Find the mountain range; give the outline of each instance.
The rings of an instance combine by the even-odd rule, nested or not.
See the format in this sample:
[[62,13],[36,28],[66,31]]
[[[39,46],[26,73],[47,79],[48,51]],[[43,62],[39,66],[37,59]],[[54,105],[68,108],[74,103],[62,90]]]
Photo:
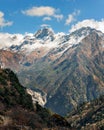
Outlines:
[[24,36],[19,34],[11,35],[13,34],[1,34],[0,41],[0,63],[2,68],[10,68],[17,73],[19,79],[22,84],[28,88],[30,88],[35,91],[37,91],[41,94],[46,95],[46,101],[44,105],[49,108],[53,111],[57,113],[62,115],[66,115],[66,114],[74,109],[76,109],[78,105],[84,102],[90,101],[99,97],[99,96],[104,94],[104,35],[101,31],[88,27],[83,27],[69,34],[59,33],[55,34],[53,30],[49,28],[44,28],[39,30],[34,34],[28,34]]

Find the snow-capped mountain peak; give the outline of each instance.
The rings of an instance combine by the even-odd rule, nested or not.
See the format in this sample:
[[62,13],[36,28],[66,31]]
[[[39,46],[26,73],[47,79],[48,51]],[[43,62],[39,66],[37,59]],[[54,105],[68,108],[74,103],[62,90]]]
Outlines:
[[[60,52],[62,53],[66,51],[68,49],[74,45],[79,44],[81,40],[90,34],[94,32],[96,32],[99,36],[103,36],[104,34],[101,32],[89,27],[84,27],[77,30],[69,34],[59,33],[55,34],[53,30],[50,28],[46,28],[46,27],[39,30],[34,34],[29,35],[27,34],[24,36],[20,34],[2,34],[1,32],[0,37],[0,49],[9,49],[13,51],[17,51],[21,52],[21,51],[27,54],[38,49],[39,50],[45,49],[46,53],[44,54],[46,54],[50,51],[54,49],[55,52],[56,50],[58,54]],[[62,51],[57,51],[60,50]]]
[[38,30],[34,35],[35,38],[39,39],[48,40],[46,39],[54,40],[54,31],[50,28],[46,28],[45,26],[45,28]]

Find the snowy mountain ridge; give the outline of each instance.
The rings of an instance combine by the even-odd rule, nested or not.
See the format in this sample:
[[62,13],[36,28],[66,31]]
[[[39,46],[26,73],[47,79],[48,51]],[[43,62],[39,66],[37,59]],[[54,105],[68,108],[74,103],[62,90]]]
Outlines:
[[0,33],[0,49],[4,49],[5,50],[9,49],[13,51],[23,52],[27,53],[27,52],[29,53],[35,50],[36,49],[46,48],[47,52],[47,54],[50,50],[58,48],[65,48],[61,50],[63,51],[62,52],[66,51],[66,50],[74,45],[79,44],[81,40],[91,33],[92,32],[96,31],[98,35],[102,36],[102,34],[101,32],[96,30],[89,27],[84,27],[69,34],[59,33],[55,34],[53,30],[50,28],[44,28],[39,30],[34,34],[29,35],[29,34],[24,35],[20,34],[12,34],[4,33],[6,34]]

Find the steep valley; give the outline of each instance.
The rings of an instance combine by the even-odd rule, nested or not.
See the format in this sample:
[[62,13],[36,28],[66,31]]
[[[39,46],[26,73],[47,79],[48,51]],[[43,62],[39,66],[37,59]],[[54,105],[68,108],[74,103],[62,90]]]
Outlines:
[[32,97],[26,92],[26,88],[21,85],[16,75],[9,69],[1,69],[0,67],[0,130],[54,130],[63,130],[61,129],[68,130],[74,130],[67,121],[66,119],[61,116],[57,114],[53,113],[47,109],[42,107],[37,103],[32,104]]
[[17,73],[19,79],[22,84],[28,88],[37,89],[43,93],[46,93],[47,97],[46,98],[47,102],[46,102],[45,106],[51,109],[58,114],[65,115],[69,112],[76,108],[80,104],[84,102],[91,101],[95,99],[104,94],[104,34],[101,32],[91,28],[87,27],[88,28],[82,28],[73,32],[70,34],[55,34],[53,30],[46,28],[38,31],[32,36],[25,36],[21,42],[17,45],[12,45],[12,44],[8,47],[1,48],[0,53],[0,63],[3,68],[10,68]]

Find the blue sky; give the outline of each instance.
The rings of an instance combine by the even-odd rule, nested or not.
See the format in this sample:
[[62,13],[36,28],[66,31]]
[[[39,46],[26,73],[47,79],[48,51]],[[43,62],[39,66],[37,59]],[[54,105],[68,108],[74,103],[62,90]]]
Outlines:
[[26,32],[33,33],[41,27],[46,26],[52,27],[55,32],[68,32],[72,26],[79,22],[86,20],[88,21],[86,22],[82,22],[82,24],[85,23],[87,24],[92,22],[92,23],[96,24],[98,23],[103,25],[104,23],[104,0],[59,0],[0,0],[0,32],[16,33],[20,33],[24,34]]

